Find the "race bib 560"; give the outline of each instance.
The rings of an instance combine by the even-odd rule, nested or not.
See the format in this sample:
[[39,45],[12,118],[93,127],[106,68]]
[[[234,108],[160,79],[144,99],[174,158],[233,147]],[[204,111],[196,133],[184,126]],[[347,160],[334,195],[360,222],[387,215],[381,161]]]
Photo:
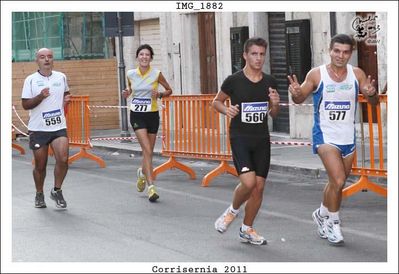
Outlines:
[[244,123],[262,123],[264,120],[267,114],[268,110],[268,102],[244,102],[242,103],[241,104],[241,121]]

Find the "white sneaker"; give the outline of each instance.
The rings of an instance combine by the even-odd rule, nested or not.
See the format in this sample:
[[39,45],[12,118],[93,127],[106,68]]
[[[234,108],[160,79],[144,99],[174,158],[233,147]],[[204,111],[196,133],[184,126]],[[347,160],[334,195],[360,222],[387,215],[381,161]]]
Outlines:
[[239,233],[240,240],[243,242],[247,242],[256,245],[266,245],[267,243],[266,239],[262,236],[258,234],[257,233],[254,228],[250,228],[246,231],[242,231],[242,228],[240,228]]
[[320,238],[327,239],[327,232],[326,223],[328,219],[328,216],[324,217],[323,218],[320,214],[320,209],[318,208],[312,213],[312,217],[317,226],[318,230],[317,231]]
[[340,225],[340,221],[338,220],[332,221],[328,220],[326,223],[327,233],[327,238],[330,244],[335,245],[341,245],[344,243],[344,239],[341,230]]
[[142,168],[138,168],[137,173],[137,180],[136,187],[138,192],[143,192],[145,190],[146,184],[146,178],[142,171]]
[[218,232],[222,233],[226,231],[228,227],[233,221],[236,218],[237,214],[233,214],[230,210],[230,207],[228,207],[225,211],[215,222],[215,228]]

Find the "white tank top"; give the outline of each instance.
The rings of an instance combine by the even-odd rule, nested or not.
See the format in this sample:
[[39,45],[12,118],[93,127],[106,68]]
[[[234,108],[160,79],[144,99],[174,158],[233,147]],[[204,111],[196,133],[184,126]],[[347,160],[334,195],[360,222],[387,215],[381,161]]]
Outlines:
[[322,137],[325,143],[331,143],[339,145],[347,145],[355,143],[355,115],[357,107],[357,100],[359,88],[358,85],[359,85],[354,73],[351,65],[347,64],[347,76],[345,80],[341,82],[336,82],[331,79],[327,71],[326,65],[320,66],[321,79],[318,87],[313,94],[314,108],[314,119],[313,136],[317,135],[319,138]]

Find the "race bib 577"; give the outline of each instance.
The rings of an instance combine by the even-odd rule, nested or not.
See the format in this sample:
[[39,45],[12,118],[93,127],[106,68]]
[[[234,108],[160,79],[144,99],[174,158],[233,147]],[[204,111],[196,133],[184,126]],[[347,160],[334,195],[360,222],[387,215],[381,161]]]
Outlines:
[[325,103],[324,108],[327,114],[330,121],[343,121],[348,117],[347,113],[351,110],[351,105],[350,101],[325,101]]

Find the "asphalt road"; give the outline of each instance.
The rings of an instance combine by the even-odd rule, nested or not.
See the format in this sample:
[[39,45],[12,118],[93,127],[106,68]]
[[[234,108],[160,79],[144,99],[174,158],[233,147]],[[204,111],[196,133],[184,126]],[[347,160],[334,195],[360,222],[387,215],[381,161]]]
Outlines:
[[[66,210],[56,209],[53,201],[48,198],[53,179],[54,158],[49,160],[45,189],[47,209],[34,208],[34,185],[32,175],[31,154],[21,155],[13,151],[12,166],[12,262],[231,262],[387,262],[387,199],[370,192],[361,192],[343,201],[341,212],[342,228],[345,239],[345,246],[335,248],[316,236],[316,227],[311,218],[312,211],[319,206],[325,180],[312,178],[296,174],[271,172],[267,181],[263,204],[254,226],[268,241],[267,246],[254,246],[239,242],[238,232],[243,216],[243,210],[226,233],[220,234],[214,228],[214,221],[231,202],[232,194],[238,179],[228,174],[219,177],[208,187],[200,187],[202,177],[209,171],[217,166],[217,162],[193,161],[183,161],[194,168],[197,174],[197,180],[190,180],[186,174],[178,170],[171,170],[159,175],[156,182],[160,198],[157,203],[150,203],[145,193],[138,193],[135,188],[135,174],[142,156],[96,149],[95,153],[107,162],[107,168],[99,168],[96,163],[85,159],[73,163],[70,167],[63,189],[68,205]],[[164,162],[166,158],[154,157],[154,167]]]

